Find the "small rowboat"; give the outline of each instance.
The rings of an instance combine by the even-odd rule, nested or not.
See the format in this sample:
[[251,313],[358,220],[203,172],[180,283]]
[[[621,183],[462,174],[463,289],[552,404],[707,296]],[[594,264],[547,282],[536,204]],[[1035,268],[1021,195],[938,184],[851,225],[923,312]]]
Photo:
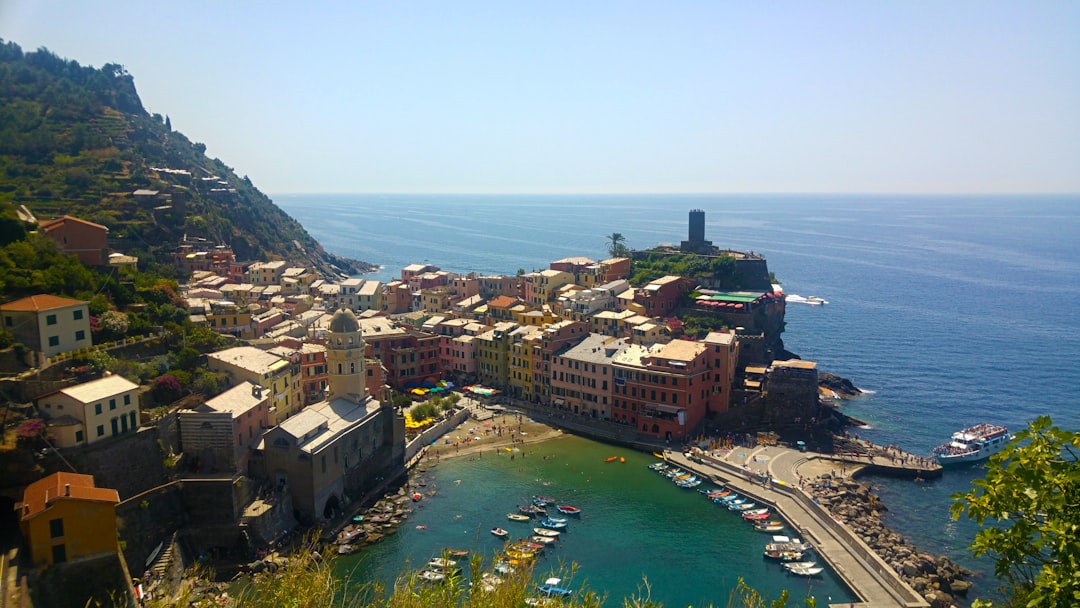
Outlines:
[[532,520],[529,516],[521,514],[515,513],[508,513],[507,516],[508,519],[514,521],[522,522]]
[[544,528],[558,530],[564,530],[567,526],[567,522],[558,522],[547,519],[540,521],[540,525]]
[[754,528],[759,531],[766,532],[777,532],[783,530],[784,524],[779,521],[774,520],[772,521],[764,521],[755,523]]
[[663,459],[665,459],[665,457],[663,454],[654,452],[653,455],[658,458]]
[[543,536],[537,535],[529,536],[529,540],[532,542],[546,545],[551,544],[556,542],[556,537]]
[[468,555],[468,551],[463,549],[449,549],[445,551],[449,555],[453,557],[464,557]]
[[762,521],[767,520],[770,516],[769,512],[761,513],[745,512],[742,514],[745,521]]
[[572,515],[576,516],[581,514],[581,509],[573,506],[567,505],[558,505],[556,508],[559,512],[568,515]]
[[508,531],[502,528],[497,527],[490,530],[491,533],[497,537],[501,538],[505,538],[509,535]]
[[533,502],[539,506],[554,505],[557,499],[551,497],[538,495],[533,497]]
[[549,537],[556,538],[560,535],[559,531],[543,528],[533,528],[533,530],[536,535]]

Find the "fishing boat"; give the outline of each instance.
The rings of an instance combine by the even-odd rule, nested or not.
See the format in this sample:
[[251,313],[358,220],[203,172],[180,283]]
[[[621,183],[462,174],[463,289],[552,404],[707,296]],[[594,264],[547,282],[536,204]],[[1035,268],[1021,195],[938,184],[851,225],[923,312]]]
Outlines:
[[770,521],[762,521],[754,524],[754,528],[759,531],[766,532],[777,532],[783,530],[784,526],[782,522],[775,520]]
[[517,549],[507,549],[504,554],[510,558],[520,560],[523,562],[528,562],[528,561],[536,558],[536,552]]
[[538,515],[542,513],[546,516],[546,511],[535,506],[531,505],[518,505],[517,509],[520,514],[528,516],[533,516]]
[[648,465],[648,469],[649,468],[655,471],[661,471],[667,468],[667,463],[663,462],[659,462]]
[[743,512],[744,519],[748,516],[755,516],[764,514],[768,516],[769,510],[768,506],[761,508],[753,509]]
[[946,465],[980,461],[1002,450],[1010,439],[1007,428],[1002,426],[984,423],[968,427],[960,431],[955,432],[949,442],[934,449],[934,453],[939,464]]
[[767,519],[771,516],[769,512],[760,513],[754,512],[759,510],[751,510],[753,511],[743,512],[742,516],[745,521],[762,521]]
[[509,531],[499,527],[497,527],[490,530],[491,534],[497,537],[501,538],[505,538],[509,535]]
[[518,513],[508,513],[507,518],[512,521],[516,521],[521,522],[526,521],[530,521],[531,519],[529,516]]
[[556,538],[561,534],[560,532],[552,529],[542,528],[533,528],[533,532],[537,535],[549,537]]
[[728,509],[734,511],[743,511],[753,509],[756,505],[756,503],[750,502],[746,502],[739,504],[733,504],[728,506]]
[[810,544],[805,542],[798,538],[793,539],[782,535],[774,535],[772,538],[774,544],[790,549],[804,552],[809,550],[812,548]]
[[790,574],[807,577],[820,575],[824,569],[823,567],[813,566],[807,567],[797,567],[787,568],[787,570]]
[[541,506],[555,505],[556,499],[551,497],[538,495],[533,497],[533,503]]
[[460,549],[447,549],[446,554],[452,557],[464,557],[468,555],[468,550]]
[[528,538],[532,542],[538,543],[546,545],[554,543],[558,540],[554,537],[535,535]]
[[428,562],[427,567],[428,571],[440,572],[444,573],[458,570],[457,561],[455,560],[443,558],[439,557],[440,558],[433,558]]
[[581,509],[573,506],[567,505],[559,505],[555,507],[559,512],[568,515],[576,516],[581,514]]
[[797,562],[786,562],[782,564],[782,567],[786,569],[799,568],[810,568],[816,566],[816,562],[812,561],[801,561]]
[[802,560],[804,553],[800,551],[777,549],[772,549],[766,548],[763,553],[765,557],[782,561],[797,561]]
[[558,596],[563,597],[568,596],[573,592],[570,590],[561,586],[561,578],[555,577],[550,577],[542,584],[538,585],[538,590],[543,594],[549,596]]
[[560,523],[567,523],[568,521],[567,517],[548,516],[546,519],[553,522]]
[[540,526],[544,528],[555,530],[562,530],[566,528],[568,524],[564,521],[560,522],[553,521],[549,519],[545,519],[540,522]]
[[677,482],[676,481],[676,485],[681,488],[690,489],[694,488],[701,485],[702,481],[696,478],[690,479]]
[[428,570],[423,570],[417,574],[417,578],[423,582],[435,583],[436,582],[441,582],[445,580],[446,576],[443,572]]

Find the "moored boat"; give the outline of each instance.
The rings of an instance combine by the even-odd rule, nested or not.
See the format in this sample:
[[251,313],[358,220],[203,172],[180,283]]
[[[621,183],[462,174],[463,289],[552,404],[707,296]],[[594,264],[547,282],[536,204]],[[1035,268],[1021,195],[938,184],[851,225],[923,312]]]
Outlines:
[[533,528],[533,532],[538,535],[556,538],[561,534],[560,532],[555,530],[543,528]]
[[766,532],[777,532],[783,530],[784,524],[779,521],[774,520],[772,521],[762,521],[754,524],[754,528],[759,531]]
[[445,580],[446,576],[443,572],[441,572],[430,570],[423,570],[417,574],[417,578],[423,582],[428,582],[432,583],[437,582],[441,582]]
[[516,521],[521,522],[526,521],[530,521],[531,519],[529,516],[518,513],[508,513],[507,518],[512,521]]
[[814,566],[805,567],[798,567],[788,568],[787,570],[790,574],[807,577],[815,576],[820,574],[824,571],[824,567]]
[[934,453],[939,464],[944,465],[972,462],[983,460],[1003,449],[1010,439],[1007,428],[1003,426],[984,423],[968,427],[960,431],[955,432],[949,442],[934,449]]
[[559,505],[555,507],[559,512],[568,515],[572,515],[576,516],[581,514],[581,509],[570,505]]
[[547,519],[545,519],[540,522],[540,526],[544,528],[555,530],[562,530],[566,528],[568,524],[564,521],[560,522]]
[[502,528],[497,527],[490,530],[491,534],[497,537],[501,538],[505,538],[509,535],[508,531]]
[[553,577],[547,579],[544,583],[537,586],[537,588],[542,594],[550,596],[568,596],[573,592],[570,590],[561,586],[561,578]]
[[802,560],[804,553],[800,551],[776,549],[772,549],[766,548],[763,553],[765,557],[784,561],[797,561]]
[[533,502],[540,506],[544,506],[553,505],[556,503],[556,499],[551,497],[538,495],[533,497]]
[[555,543],[557,539],[554,537],[546,536],[534,535],[529,537],[529,540],[532,542],[543,544],[545,545]]

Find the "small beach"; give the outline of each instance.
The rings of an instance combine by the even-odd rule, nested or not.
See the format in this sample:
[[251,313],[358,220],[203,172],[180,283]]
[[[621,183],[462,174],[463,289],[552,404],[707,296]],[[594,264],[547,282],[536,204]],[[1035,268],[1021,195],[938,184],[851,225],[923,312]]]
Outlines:
[[424,460],[428,463],[446,459],[470,456],[481,458],[488,455],[493,457],[506,455],[512,458],[525,457],[532,453],[529,449],[539,443],[554,440],[563,437],[562,431],[540,422],[530,419],[527,415],[508,410],[494,411],[484,409],[482,405],[470,399],[463,399],[461,403],[471,411],[469,419],[445,434],[429,447]]

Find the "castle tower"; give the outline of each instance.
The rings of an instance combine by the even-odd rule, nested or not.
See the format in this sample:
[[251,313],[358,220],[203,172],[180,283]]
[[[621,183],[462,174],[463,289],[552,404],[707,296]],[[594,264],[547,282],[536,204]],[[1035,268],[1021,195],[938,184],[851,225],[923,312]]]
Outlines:
[[351,310],[343,308],[335,312],[330,322],[326,356],[328,368],[328,402],[340,398],[346,399],[358,404],[364,402],[367,397],[364,357],[365,345],[357,318]]
[[705,241],[705,211],[698,209],[689,211],[689,226],[688,241],[692,243],[699,243]]

